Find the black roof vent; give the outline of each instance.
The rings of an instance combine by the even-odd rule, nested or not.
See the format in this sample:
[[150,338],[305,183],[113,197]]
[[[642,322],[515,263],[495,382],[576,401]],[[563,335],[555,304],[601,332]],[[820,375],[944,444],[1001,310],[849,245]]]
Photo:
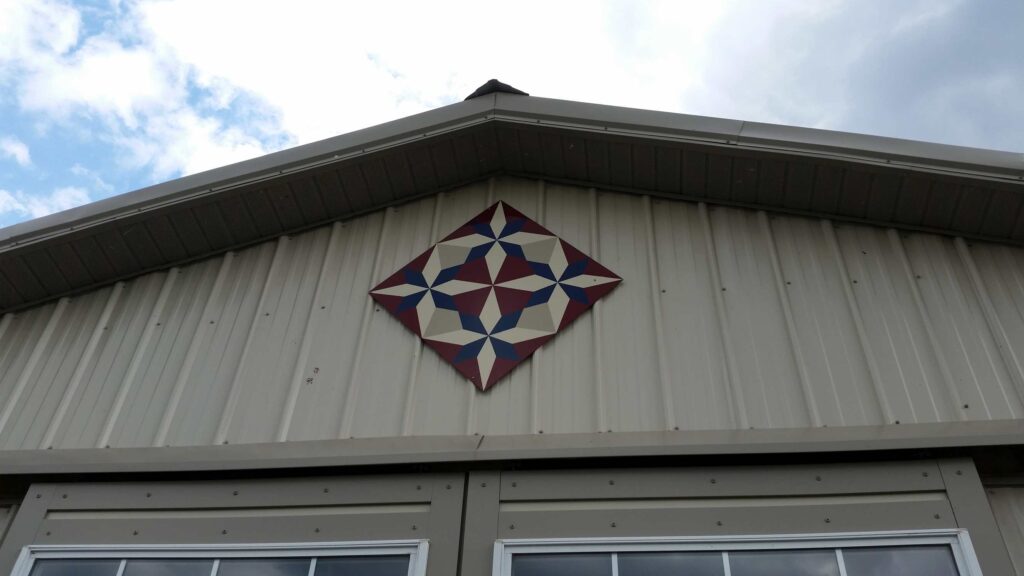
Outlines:
[[501,82],[496,79],[491,79],[479,87],[471,94],[464,99],[468,100],[496,92],[500,92],[527,96],[530,95],[507,84]]

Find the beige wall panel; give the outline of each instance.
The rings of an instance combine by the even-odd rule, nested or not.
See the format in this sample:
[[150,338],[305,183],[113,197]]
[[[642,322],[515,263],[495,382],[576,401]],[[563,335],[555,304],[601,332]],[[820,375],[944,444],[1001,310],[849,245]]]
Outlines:
[[1024,576],[1024,487],[989,487],[987,491],[990,504],[1017,575]]
[[[1020,248],[968,244],[958,239],[571,187],[503,177],[112,286],[0,318],[0,446],[7,449],[187,445],[358,437],[813,427],[1024,418],[1024,252]],[[623,276],[622,285],[490,391],[482,395],[366,295],[369,289],[495,200],[505,200]]]

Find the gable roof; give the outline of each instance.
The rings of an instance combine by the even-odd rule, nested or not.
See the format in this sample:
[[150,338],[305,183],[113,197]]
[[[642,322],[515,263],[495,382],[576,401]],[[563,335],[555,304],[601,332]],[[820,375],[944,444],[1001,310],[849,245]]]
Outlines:
[[167,182],[0,230],[0,313],[130,277],[378,209],[500,174],[528,177],[617,191],[647,194],[919,230],[1013,244],[1024,244],[1024,154],[1019,154],[828,131],[547,99],[512,93],[501,85],[458,103],[358,131]]

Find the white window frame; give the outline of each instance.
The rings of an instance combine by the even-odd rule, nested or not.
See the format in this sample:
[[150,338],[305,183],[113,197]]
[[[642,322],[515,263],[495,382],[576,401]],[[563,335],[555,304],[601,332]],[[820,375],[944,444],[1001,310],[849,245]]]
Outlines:
[[933,530],[807,534],[673,537],[521,539],[505,539],[495,541],[492,576],[511,576],[512,556],[519,554],[544,553],[578,553],[665,552],[699,551],[726,552],[750,550],[827,549],[921,545],[947,545],[951,548],[960,576],[982,576],[981,570],[967,531],[954,529]]
[[413,540],[361,541],[292,543],[197,544],[153,545],[30,545],[23,548],[10,576],[29,576],[35,561],[43,559],[102,559],[121,560],[117,575],[122,576],[127,559],[214,559],[211,576],[215,576],[219,565],[219,560],[241,558],[276,558],[299,557],[311,558],[309,576],[313,576],[317,558],[356,556],[406,555],[410,557],[408,576],[426,576],[428,540]]

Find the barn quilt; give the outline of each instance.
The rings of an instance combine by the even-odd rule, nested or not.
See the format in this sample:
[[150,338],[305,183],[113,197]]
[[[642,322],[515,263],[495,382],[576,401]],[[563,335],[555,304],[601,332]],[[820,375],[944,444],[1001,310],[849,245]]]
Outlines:
[[622,280],[619,276],[506,203],[498,201],[370,290],[372,297],[481,390],[485,391],[609,292]]

